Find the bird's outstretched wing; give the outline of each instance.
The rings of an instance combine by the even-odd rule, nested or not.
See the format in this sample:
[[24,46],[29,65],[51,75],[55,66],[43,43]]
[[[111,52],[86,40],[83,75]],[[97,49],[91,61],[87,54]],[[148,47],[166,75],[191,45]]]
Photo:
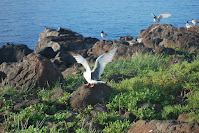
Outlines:
[[151,13],[153,17],[157,17],[152,13]]
[[89,65],[85,58],[84,59],[81,55],[72,53],[71,51],[70,54],[74,57],[78,64],[79,63],[83,65],[83,67],[87,70],[85,71],[91,73],[91,70]]
[[117,50],[117,47],[113,48],[110,52],[106,53],[103,54],[96,59],[95,65],[92,71],[91,76],[91,77],[95,77],[98,78],[93,80],[99,80],[101,75],[102,75],[104,69],[106,65],[107,64],[112,61],[113,58]]
[[159,21],[163,18],[167,18],[173,16],[170,14],[160,14],[158,17],[158,21]]

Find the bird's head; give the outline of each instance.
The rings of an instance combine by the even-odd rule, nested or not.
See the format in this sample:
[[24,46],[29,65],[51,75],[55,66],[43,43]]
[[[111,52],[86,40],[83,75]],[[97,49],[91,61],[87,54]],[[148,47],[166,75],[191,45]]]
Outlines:
[[185,22],[188,23],[188,21]]
[[100,33],[105,33],[103,31]]

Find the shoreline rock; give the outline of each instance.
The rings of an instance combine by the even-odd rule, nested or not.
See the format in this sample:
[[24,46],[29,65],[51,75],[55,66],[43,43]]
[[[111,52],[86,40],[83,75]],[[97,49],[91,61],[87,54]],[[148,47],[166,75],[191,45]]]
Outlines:
[[62,80],[63,77],[60,71],[57,70],[57,68],[55,68],[52,62],[48,59],[39,55],[33,53],[31,54],[30,54],[26,57],[21,62],[7,63],[5,62],[0,65],[0,71],[4,73],[5,73],[6,77],[3,79],[1,87],[2,86],[20,87],[25,86],[35,88],[39,87],[43,88],[41,87],[53,86],[56,81]]
[[0,64],[2,64],[4,62],[17,62],[23,59],[23,57],[24,57],[33,52],[33,51],[26,46],[27,45],[17,44],[10,44],[8,43],[0,47],[0,54],[1,52],[0,59]]
[[198,28],[193,28],[189,31],[188,32],[185,28],[179,27],[173,27],[172,25],[168,24],[156,24],[150,26],[146,29],[141,31],[138,37],[141,38],[143,38],[143,42],[146,48],[147,47],[155,49],[155,47],[160,46],[174,48],[178,48],[181,50],[185,50],[190,48],[194,50],[195,47],[195,52],[198,52],[199,46],[199,33],[197,29]]

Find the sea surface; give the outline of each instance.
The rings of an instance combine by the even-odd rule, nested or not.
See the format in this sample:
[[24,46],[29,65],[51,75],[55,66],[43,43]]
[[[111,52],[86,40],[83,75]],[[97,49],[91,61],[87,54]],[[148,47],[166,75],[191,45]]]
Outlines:
[[101,39],[100,32],[103,31],[108,34],[107,39],[110,40],[116,40],[120,37],[129,35],[134,37],[138,37],[140,31],[146,28],[155,23],[151,14],[151,12],[157,16],[162,13],[168,13],[173,15],[169,18],[162,19],[160,23],[163,24],[171,24],[177,27],[185,27],[186,21],[190,21],[188,22],[191,23],[191,19],[195,19],[199,20],[199,0],[0,0],[0,47],[8,42],[16,44],[26,44],[29,48],[34,49],[38,41],[39,34],[45,30],[45,28],[50,28],[59,29],[57,27],[68,28],[76,32],[81,34],[85,37],[92,37],[96,38]]

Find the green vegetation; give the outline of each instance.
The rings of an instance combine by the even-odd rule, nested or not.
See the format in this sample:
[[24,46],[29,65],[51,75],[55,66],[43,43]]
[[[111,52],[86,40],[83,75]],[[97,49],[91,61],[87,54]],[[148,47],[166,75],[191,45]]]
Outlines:
[[[169,57],[165,55],[158,55],[146,54],[133,57],[134,58],[121,59],[114,61],[106,66],[102,80],[106,81],[108,85],[114,89],[114,93],[110,95],[109,100],[105,103],[110,113],[104,113],[98,114],[90,120],[87,120],[93,107],[90,105],[84,110],[80,109],[75,111],[71,110],[68,104],[69,97],[71,93],[84,84],[83,76],[78,76],[70,75],[64,79],[63,83],[58,83],[52,88],[38,88],[36,91],[31,88],[23,88],[19,90],[11,88],[0,88],[0,128],[12,133],[17,132],[21,133],[38,132],[50,133],[63,132],[92,133],[99,132],[110,133],[125,132],[128,128],[131,125],[140,119],[150,120],[155,119],[160,119],[164,120],[173,119],[177,119],[179,115],[183,113],[190,116],[190,121],[199,122],[199,57],[195,57],[191,62],[184,61],[180,64],[177,63],[170,66],[166,66]],[[115,74],[119,74],[131,76],[135,76],[128,79],[124,79],[118,83],[113,80],[107,81],[107,78]],[[40,103],[32,104],[26,107],[22,106],[14,110],[15,105],[20,101],[28,101],[32,99],[39,99]],[[162,105],[162,109],[160,112],[156,112],[155,108],[141,107],[141,105],[147,103]],[[136,117],[135,121],[131,122],[122,116],[125,112],[133,113]],[[61,96],[57,97],[56,93],[60,88],[64,91]],[[96,129],[92,126],[97,124],[100,128]],[[71,113],[73,117],[71,119],[67,118]],[[79,68],[80,71],[83,68]]]

